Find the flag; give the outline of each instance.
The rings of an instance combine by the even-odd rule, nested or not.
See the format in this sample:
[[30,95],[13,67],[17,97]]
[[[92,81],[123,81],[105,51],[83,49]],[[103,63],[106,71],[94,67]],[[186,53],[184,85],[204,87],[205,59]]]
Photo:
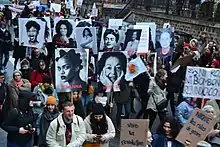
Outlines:
[[130,61],[127,65],[127,71],[125,77],[125,78],[127,81],[131,81],[140,74],[147,71],[147,69],[145,65],[141,59],[142,58],[138,57]]

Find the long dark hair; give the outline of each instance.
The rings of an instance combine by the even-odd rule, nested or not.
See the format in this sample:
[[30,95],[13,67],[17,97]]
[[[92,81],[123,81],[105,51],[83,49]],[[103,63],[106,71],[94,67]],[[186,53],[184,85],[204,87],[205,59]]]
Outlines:
[[[41,59],[41,61],[40,59],[38,63],[37,70],[38,72],[43,73],[50,75],[50,72],[48,67],[45,61]],[[43,62],[45,65],[45,69],[43,71],[42,68],[39,66],[41,62]]]
[[165,131],[163,128],[163,127],[166,122],[170,123],[171,131],[170,137],[171,135],[173,140],[174,139],[175,139],[178,134],[180,130],[180,126],[177,120],[171,117],[166,117],[161,123],[158,128],[157,130],[157,134],[158,134],[166,136]]
[[103,117],[100,121],[101,122],[96,122],[98,121],[94,118],[94,114],[92,113],[91,112],[90,119],[92,131],[93,134],[102,135],[107,133],[108,129],[108,123],[106,117],[106,116],[103,112],[103,115],[102,113]]

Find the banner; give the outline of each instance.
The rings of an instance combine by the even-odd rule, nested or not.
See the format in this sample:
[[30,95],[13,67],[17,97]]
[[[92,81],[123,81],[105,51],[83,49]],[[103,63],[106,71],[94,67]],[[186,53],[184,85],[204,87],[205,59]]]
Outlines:
[[184,144],[185,142],[186,141],[190,143],[190,145],[186,147],[196,147],[198,142],[201,141],[203,141],[210,132],[215,124],[216,124],[216,119],[215,119],[207,114],[207,113],[197,108],[196,108],[192,115],[191,116],[185,124],[176,138],[176,140]]
[[149,121],[146,119],[122,119],[121,121],[121,125],[120,142],[120,147],[132,147],[136,146],[141,147],[146,147],[147,136],[148,128]]
[[220,99],[220,69],[210,68],[194,67],[188,66],[186,72],[184,88],[183,92],[183,96],[188,97],[204,98],[213,99]]

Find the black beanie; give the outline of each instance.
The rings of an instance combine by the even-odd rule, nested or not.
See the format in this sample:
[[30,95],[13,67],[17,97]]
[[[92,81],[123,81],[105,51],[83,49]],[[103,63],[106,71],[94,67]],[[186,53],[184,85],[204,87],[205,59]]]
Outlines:
[[104,114],[105,112],[105,111],[102,104],[100,103],[98,103],[94,105],[92,111],[93,114],[96,115]]

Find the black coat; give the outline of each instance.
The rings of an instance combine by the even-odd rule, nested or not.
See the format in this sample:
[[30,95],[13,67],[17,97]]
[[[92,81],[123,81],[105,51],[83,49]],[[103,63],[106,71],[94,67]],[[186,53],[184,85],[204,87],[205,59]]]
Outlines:
[[40,118],[40,123],[39,130],[40,128],[39,141],[39,145],[44,146],[46,146],[46,134],[51,122],[56,118],[57,118],[59,114],[58,110],[56,110],[52,113],[50,112],[45,108],[43,113],[42,114]]

